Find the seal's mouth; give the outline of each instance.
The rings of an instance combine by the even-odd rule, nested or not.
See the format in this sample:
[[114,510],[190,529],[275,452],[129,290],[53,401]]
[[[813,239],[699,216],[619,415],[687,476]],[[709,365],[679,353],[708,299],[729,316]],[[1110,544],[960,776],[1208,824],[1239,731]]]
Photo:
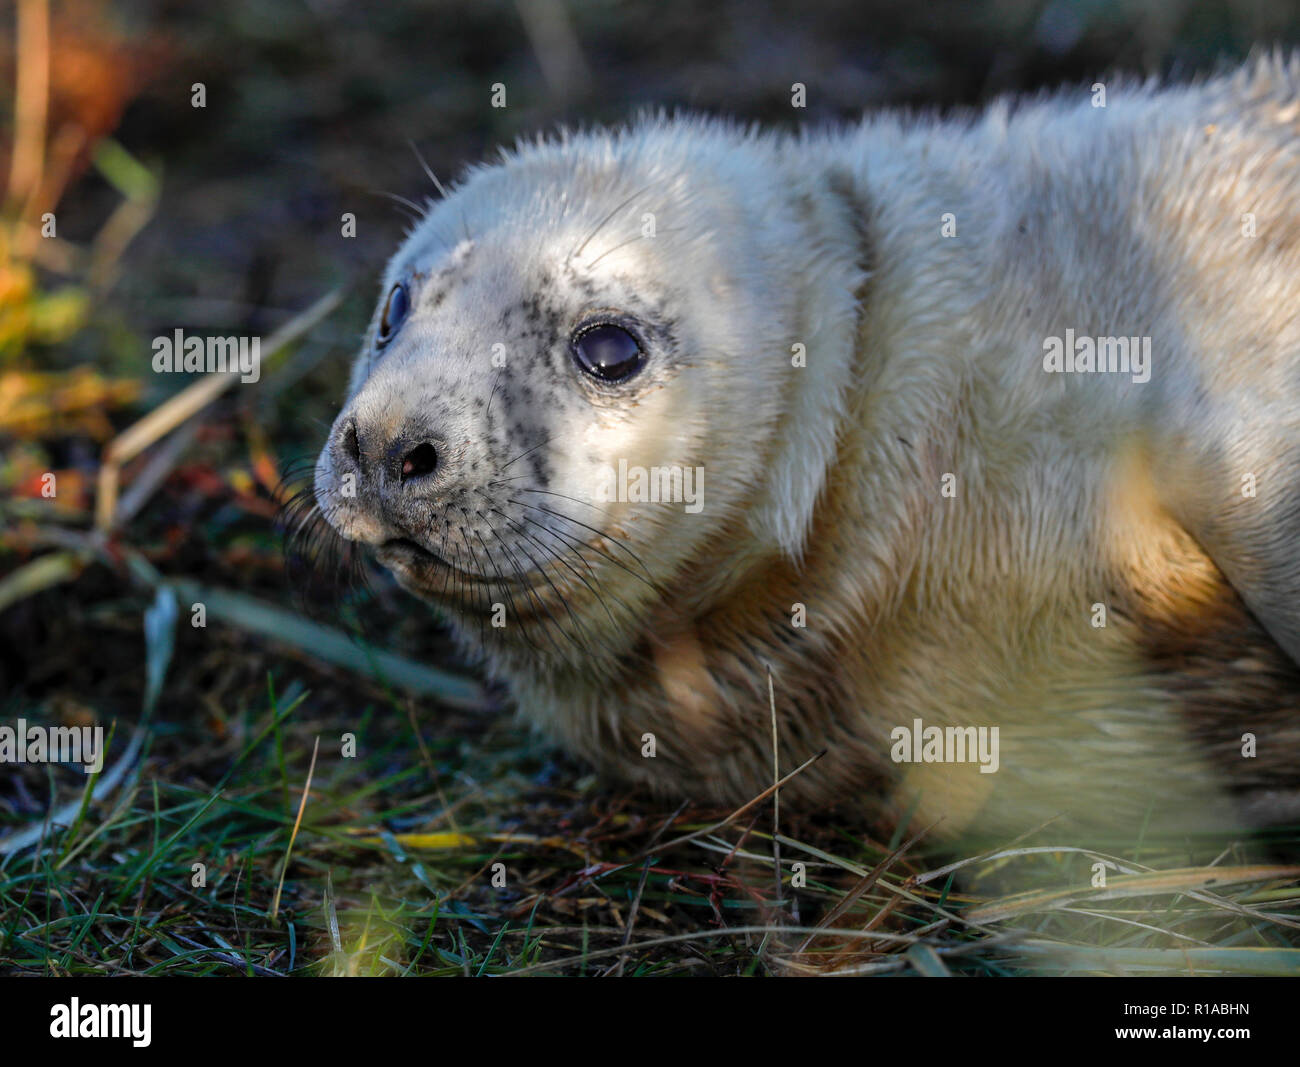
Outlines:
[[404,538],[395,538],[384,542],[376,548],[376,553],[384,563],[388,563],[390,559],[396,562],[421,562],[434,566],[453,569],[451,564],[440,556],[412,540]]
[[464,582],[495,586],[526,583],[527,575],[488,574],[470,570],[449,561],[434,551],[409,538],[393,538],[375,547],[375,555],[383,565],[395,570],[409,572],[416,571],[425,576],[437,574]]

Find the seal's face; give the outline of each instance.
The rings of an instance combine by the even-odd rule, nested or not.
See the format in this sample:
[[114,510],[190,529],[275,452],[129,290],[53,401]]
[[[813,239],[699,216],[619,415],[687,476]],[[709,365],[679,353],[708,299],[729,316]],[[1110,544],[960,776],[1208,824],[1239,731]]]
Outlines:
[[636,637],[628,620],[644,617],[647,603],[678,595],[673,580],[703,547],[740,523],[765,489],[789,385],[763,372],[761,351],[771,367],[789,372],[788,296],[755,285],[771,252],[748,246],[745,229],[716,241],[714,228],[753,208],[735,201],[707,203],[660,158],[653,165],[554,146],[477,173],[422,220],[389,266],[368,338],[354,370],[351,392],[317,464],[315,491],[323,513],[344,537],[369,544],[405,587],[450,609],[464,634],[499,648],[515,645],[568,658],[572,649],[612,651]]

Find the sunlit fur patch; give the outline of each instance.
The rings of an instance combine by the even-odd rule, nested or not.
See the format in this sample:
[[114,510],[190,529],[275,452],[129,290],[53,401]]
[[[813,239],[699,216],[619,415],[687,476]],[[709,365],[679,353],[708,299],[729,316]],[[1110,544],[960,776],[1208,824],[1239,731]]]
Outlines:
[[[1294,767],[1268,754],[1300,751],[1300,668],[1290,661],[1246,609],[1230,586],[1222,579],[1195,599],[1187,598],[1182,614],[1139,615],[1141,649],[1150,669],[1176,699],[1176,707],[1226,788],[1238,794],[1269,790],[1273,816],[1300,817],[1300,793],[1296,792]],[[1245,756],[1246,734],[1254,736],[1257,756]]]
[[1294,770],[1278,759],[1243,756],[1246,734],[1254,735],[1257,748],[1273,752],[1300,752],[1300,671],[1245,606],[1225,577],[1197,544],[1168,516],[1141,445],[1135,438],[1118,456],[1109,507],[1113,543],[1133,546],[1115,562],[1124,578],[1118,611],[1132,620],[1137,653],[1144,669],[1174,698],[1173,704],[1217,778],[1229,792],[1240,794],[1262,789],[1283,791],[1271,797],[1275,815],[1289,809],[1300,817],[1300,795],[1295,790]]

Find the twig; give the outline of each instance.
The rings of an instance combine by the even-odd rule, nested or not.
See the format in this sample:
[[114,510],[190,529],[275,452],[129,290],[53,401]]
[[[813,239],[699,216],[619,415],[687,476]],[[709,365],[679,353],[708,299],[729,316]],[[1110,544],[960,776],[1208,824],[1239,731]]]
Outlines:
[[199,422],[191,422],[183,426],[152,455],[142,470],[134,479],[129,489],[123,493],[115,512],[114,521],[118,524],[128,523],[148,501],[175,467],[185,449],[191,444],[197,435]]

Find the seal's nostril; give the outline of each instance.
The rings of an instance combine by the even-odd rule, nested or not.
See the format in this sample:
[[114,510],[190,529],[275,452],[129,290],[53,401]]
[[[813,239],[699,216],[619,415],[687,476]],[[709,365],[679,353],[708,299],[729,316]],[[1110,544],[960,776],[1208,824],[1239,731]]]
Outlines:
[[424,441],[405,456],[402,464],[401,475],[403,481],[432,473],[437,465],[438,458],[434,445]]
[[344,451],[360,466],[360,456],[359,445],[355,420],[350,420],[347,424],[343,436],[342,443]]

